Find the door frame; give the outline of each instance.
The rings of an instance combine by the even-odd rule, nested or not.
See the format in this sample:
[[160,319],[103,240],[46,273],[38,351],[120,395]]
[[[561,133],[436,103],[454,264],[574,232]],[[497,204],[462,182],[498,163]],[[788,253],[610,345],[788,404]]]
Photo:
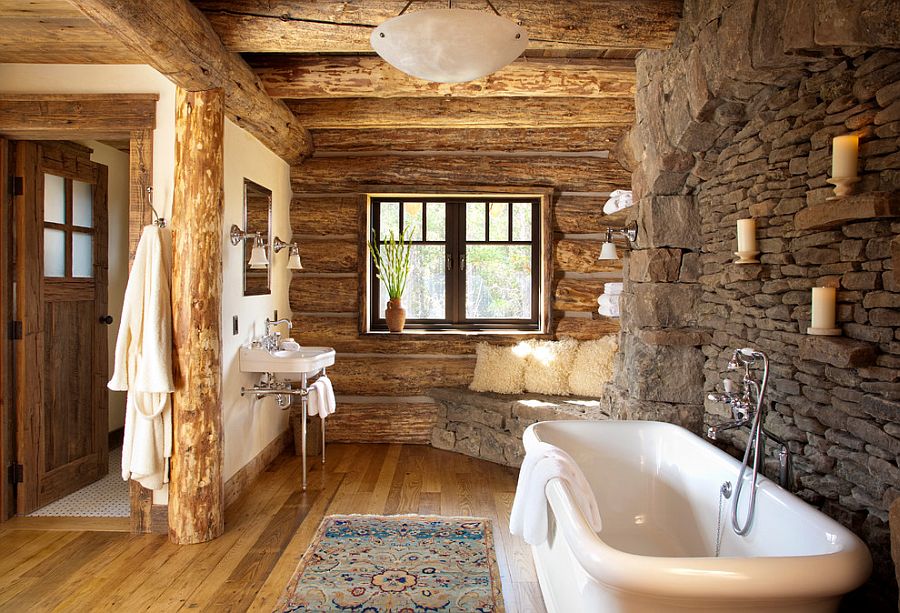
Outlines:
[[[157,94],[0,94],[0,181],[0,189],[5,207],[11,190],[7,184],[8,149],[7,140],[73,140],[78,139],[129,140],[130,169],[129,174],[129,264],[132,259],[143,227],[152,221],[145,190],[152,185],[153,136],[156,124],[156,104],[159,98]],[[0,309],[3,338],[0,344],[0,460],[4,472],[0,476],[0,523],[15,515],[14,488],[8,482],[6,472],[16,459],[15,437],[9,435],[16,431],[16,411],[7,393],[13,388],[10,376],[11,338],[5,331],[10,320],[9,313]],[[131,531],[136,533],[166,531],[167,527],[157,525],[164,513],[152,513],[152,492],[130,480]],[[0,296],[6,297],[12,294],[8,254],[9,219],[3,214],[0,224]]]

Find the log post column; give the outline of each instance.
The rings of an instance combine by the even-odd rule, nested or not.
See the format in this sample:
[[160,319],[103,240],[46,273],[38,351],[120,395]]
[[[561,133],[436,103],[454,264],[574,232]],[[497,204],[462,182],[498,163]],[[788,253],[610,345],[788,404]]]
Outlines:
[[175,391],[173,398],[173,451],[168,513],[169,538],[175,544],[201,543],[219,537],[224,532],[224,496],[222,476],[223,453],[221,383],[221,333],[220,329],[222,269],[224,91],[220,89],[190,92],[178,88],[176,107],[176,158],[172,221],[174,249],[172,290]]

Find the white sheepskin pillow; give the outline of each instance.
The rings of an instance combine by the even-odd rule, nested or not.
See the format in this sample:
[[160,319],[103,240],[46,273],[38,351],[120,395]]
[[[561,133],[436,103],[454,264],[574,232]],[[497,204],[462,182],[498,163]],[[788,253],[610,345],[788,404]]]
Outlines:
[[476,347],[476,364],[472,382],[468,389],[480,392],[493,392],[507,394],[516,394],[524,392],[525,359],[516,355],[512,347],[494,346],[486,342],[479,342]]
[[613,375],[613,363],[618,346],[616,337],[611,335],[600,339],[582,342],[579,347],[574,360],[568,382],[572,393],[576,395],[594,397],[600,396]]
[[578,347],[578,341],[568,338],[564,338],[558,341],[530,341],[531,350],[528,356],[525,377],[525,388],[527,392],[558,396],[565,396],[570,395],[569,378],[571,369]]

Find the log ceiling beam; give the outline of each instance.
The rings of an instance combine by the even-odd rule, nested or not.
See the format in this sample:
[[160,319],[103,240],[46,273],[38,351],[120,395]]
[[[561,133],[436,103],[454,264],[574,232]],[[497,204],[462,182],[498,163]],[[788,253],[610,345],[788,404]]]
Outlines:
[[[348,2],[344,0],[277,0],[261,3],[256,0],[199,0],[194,3],[203,11],[228,49],[235,52],[371,52],[369,37],[373,28],[382,22],[399,14],[407,0],[368,0],[364,2]],[[565,2],[548,2],[544,0],[495,1],[494,4],[503,16],[520,23],[528,30],[531,49],[637,48],[668,48],[672,43],[681,16],[682,0],[569,0]],[[484,10],[487,4],[482,0],[455,0],[454,7]],[[415,3],[423,8],[443,8],[447,3],[436,0],[421,0]]]
[[187,0],[155,0],[151,2],[137,2],[125,0],[71,0],[75,5],[103,29],[146,59],[148,63],[186,91],[203,91],[221,88],[225,90],[225,111],[228,118],[252,134],[279,156],[289,162],[297,161],[311,154],[312,144],[310,134],[282,103],[267,95],[259,78],[240,56],[227,50],[203,15]]
[[410,77],[376,56],[268,56],[250,62],[262,80],[268,93],[275,98],[307,99],[345,97],[376,97],[380,98],[453,96],[458,97],[523,97],[527,96],[613,98],[634,96],[636,81],[634,63],[629,60],[582,60],[533,58],[519,60],[484,78],[464,83],[436,83]]
[[338,129],[317,129],[312,131],[317,154],[327,152],[406,152],[451,151],[552,152],[586,152],[612,150],[627,131],[631,124],[612,125],[596,128],[455,128]]
[[634,103],[632,98],[476,98],[343,98],[327,100],[314,99],[286,101],[299,120],[310,129],[395,128],[522,128],[600,127],[634,122]]

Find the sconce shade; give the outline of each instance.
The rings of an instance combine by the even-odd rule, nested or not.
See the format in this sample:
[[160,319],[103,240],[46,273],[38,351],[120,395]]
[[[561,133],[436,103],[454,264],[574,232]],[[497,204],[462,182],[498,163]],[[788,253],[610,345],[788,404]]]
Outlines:
[[269,262],[266,254],[265,245],[261,237],[258,233],[255,238],[255,244],[251,251],[251,256],[249,262],[250,269],[267,269]]
[[427,81],[447,83],[468,82],[492,73],[512,62],[525,50],[528,44],[527,32],[521,26],[500,16],[483,11],[455,9],[422,10],[403,14],[384,22],[374,29],[370,37],[371,47],[387,62],[404,73]]
[[600,254],[598,258],[600,260],[619,260],[615,244],[611,242],[604,242],[602,246]]
[[302,270],[303,268],[299,253],[299,246],[295,243],[291,243],[290,247],[289,256],[287,267],[290,270]]

